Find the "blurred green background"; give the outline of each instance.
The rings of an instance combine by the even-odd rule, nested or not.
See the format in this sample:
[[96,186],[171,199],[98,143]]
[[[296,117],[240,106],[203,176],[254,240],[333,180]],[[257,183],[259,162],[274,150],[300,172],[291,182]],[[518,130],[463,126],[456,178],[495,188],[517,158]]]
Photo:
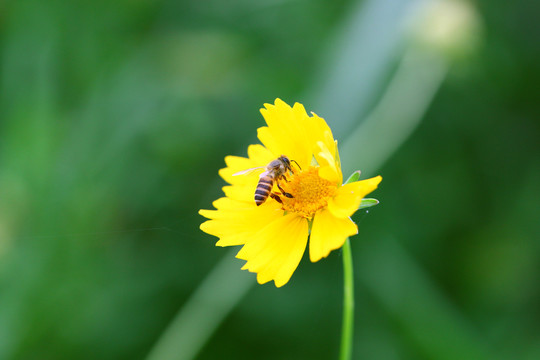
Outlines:
[[[522,0],[512,2],[484,0],[426,11],[426,2],[397,0],[363,1],[216,1],[128,0],[112,1],[44,1],[18,0],[0,2],[0,359],[146,359],[175,317],[179,323],[192,313],[191,324],[210,324],[208,332],[190,324],[189,338],[170,331],[173,350],[157,359],[192,359],[182,342],[191,344],[197,359],[336,359],[338,351],[341,319],[342,279],[340,250],[314,265],[306,256],[286,287],[252,285],[256,276],[245,272],[227,249],[213,247],[216,239],[199,231],[199,208],[210,208],[223,183],[216,174],[227,154],[244,156],[263,120],[257,109],[279,97],[291,104],[297,101],[328,120],[341,144],[345,171],[363,169],[365,177],[380,173],[385,180],[374,194],[382,204],[355,216],[361,232],[352,241],[356,278],[356,321],[354,359],[540,359],[540,48],[539,3]],[[232,262],[231,273],[215,271],[220,286],[207,289],[215,303],[194,300],[179,319],[176,315],[224,257]],[[223,296],[225,306],[220,317],[214,313]],[[450,31],[439,36],[439,25],[448,23]]]

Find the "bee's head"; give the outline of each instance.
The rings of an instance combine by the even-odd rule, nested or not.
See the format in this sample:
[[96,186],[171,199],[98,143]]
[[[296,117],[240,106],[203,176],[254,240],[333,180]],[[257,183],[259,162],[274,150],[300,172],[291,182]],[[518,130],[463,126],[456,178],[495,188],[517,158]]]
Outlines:
[[292,171],[291,164],[291,162],[287,156],[283,155],[281,155],[277,160],[279,161],[282,167],[282,170],[283,172],[288,171]]
[[288,168],[290,168],[291,164],[290,161],[288,157],[284,155],[282,155],[277,159],[280,161]]
[[286,169],[287,170],[293,172],[291,163],[294,162],[301,171],[301,168],[297,161],[293,160],[290,160],[287,156],[283,155],[281,155],[278,159],[278,161],[280,161]]

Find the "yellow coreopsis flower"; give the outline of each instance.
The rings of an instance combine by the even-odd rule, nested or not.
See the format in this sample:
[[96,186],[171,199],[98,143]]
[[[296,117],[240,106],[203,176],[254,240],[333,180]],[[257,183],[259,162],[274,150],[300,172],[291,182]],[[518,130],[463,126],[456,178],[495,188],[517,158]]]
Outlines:
[[[300,262],[309,239],[309,253],[311,262],[315,262],[328,255],[332,250],[340,248],[349,236],[357,234],[357,225],[349,218],[358,208],[364,196],[376,189],[382,178],[378,176],[373,178],[342,185],[343,179],[337,147],[337,143],[324,119],[313,113],[310,118],[302,104],[296,103],[292,108],[280,99],[276,99],[274,106],[266,103],[261,112],[268,126],[258,128],[258,137],[263,145],[249,145],[248,158],[229,156],[225,158],[226,166],[218,174],[231,185],[223,187],[225,196],[212,203],[216,210],[200,210],[200,214],[209,219],[200,226],[204,232],[219,237],[218,246],[229,246],[244,245],[236,257],[247,261],[243,268],[256,273],[259,284],[274,280],[276,286],[280,287],[287,283]],[[261,203],[261,193],[266,192],[258,185],[260,178],[269,176],[268,164],[281,157],[289,160],[290,164],[277,173],[270,171],[275,176],[269,184],[270,194],[260,206],[255,203],[255,196]],[[260,167],[259,171],[244,171]]]

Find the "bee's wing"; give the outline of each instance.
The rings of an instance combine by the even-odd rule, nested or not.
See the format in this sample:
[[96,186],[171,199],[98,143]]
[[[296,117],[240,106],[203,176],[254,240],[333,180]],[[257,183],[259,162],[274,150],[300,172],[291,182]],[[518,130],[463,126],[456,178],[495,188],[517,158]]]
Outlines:
[[232,176],[234,176],[245,175],[253,172],[260,169],[264,169],[266,167],[264,166],[258,166],[260,167],[256,167],[244,170],[233,174]]

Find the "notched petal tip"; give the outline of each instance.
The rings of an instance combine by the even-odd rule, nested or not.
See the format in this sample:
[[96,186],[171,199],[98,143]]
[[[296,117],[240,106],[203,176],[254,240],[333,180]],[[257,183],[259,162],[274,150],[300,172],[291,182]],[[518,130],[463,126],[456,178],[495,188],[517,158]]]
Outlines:
[[263,116],[269,111],[278,110],[279,107],[286,107],[290,108],[290,106],[282,100],[280,98],[276,98],[274,102],[274,104],[269,103],[265,103],[263,104],[264,108],[261,108],[260,111]]
[[296,102],[295,102],[292,108],[295,115],[299,117],[300,118],[309,118],[309,116],[307,113],[303,104]]
[[286,280],[277,281],[279,280],[275,279],[274,278],[274,283],[277,288],[279,288],[283,286],[289,282],[290,278]]
[[280,98],[276,98],[274,102],[275,107],[276,106],[290,108],[288,109],[292,108],[284,101]]

